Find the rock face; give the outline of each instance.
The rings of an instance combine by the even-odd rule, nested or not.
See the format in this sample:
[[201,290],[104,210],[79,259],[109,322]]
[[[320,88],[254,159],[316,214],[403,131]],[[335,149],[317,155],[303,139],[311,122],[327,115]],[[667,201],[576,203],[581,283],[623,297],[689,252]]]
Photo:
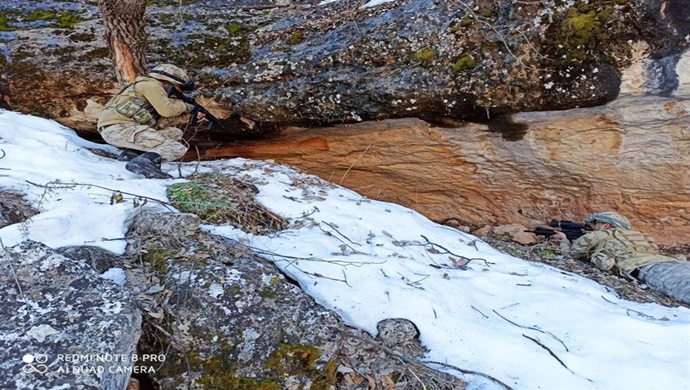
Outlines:
[[0,253],[0,277],[3,287],[0,318],[0,355],[4,357],[0,363],[3,374],[0,378],[0,389],[52,389],[59,388],[124,390],[132,371],[132,360],[141,332],[141,315],[131,295],[124,288],[99,277],[88,265],[62,256],[42,244],[28,241]]
[[564,111],[515,114],[500,128],[470,123],[443,128],[415,119],[394,120],[314,129],[286,128],[278,139],[246,142],[207,151],[203,158],[235,155],[249,158],[270,159],[299,167],[308,172],[353,189],[373,199],[395,202],[417,210],[434,220],[453,218],[476,225],[518,223],[528,226],[556,219],[582,220],[588,213],[600,210],[616,210],[629,217],[635,228],[648,232],[661,243],[683,243],[690,235],[690,220],[688,216],[690,179],[690,131],[687,125],[690,114],[690,100],[680,98],[628,97],[605,106]]
[[[229,3],[221,0],[205,0],[180,4],[169,0],[147,6],[149,63],[171,62],[184,65],[201,80],[207,96],[214,96],[227,110],[258,123],[257,132],[265,132],[282,125],[321,125],[414,116],[432,122],[445,118],[480,120],[511,112],[562,109],[603,104],[616,98],[624,82],[622,71],[641,58],[648,60],[643,68],[650,82],[641,88],[645,93],[670,94],[677,91],[682,76],[676,70],[688,45],[689,11],[682,0],[557,2],[471,1],[396,0],[371,7],[341,0],[318,6],[316,1],[246,1]],[[32,1],[0,4],[2,16],[0,106],[52,118],[75,129],[94,132],[97,112],[116,90],[98,8],[91,2],[60,1],[50,10]]]
[[[198,99],[224,117],[231,116],[232,131],[212,131],[190,135],[191,145],[200,147],[202,158],[233,156],[276,159],[352,188],[371,197],[404,204],[438,220],[455,218],[474,225],[520,223],[529,226],[555,217],[578,219],[596,209],[617,209],[664,243],[680,243],[687,234],[687,178],[680,169],[687,168],[687,97],[690,93],[690,10],[682,0],[531,2],[398,0],[370,8],[342,0],[319,6],[316,1],[241,1],[229,6],[225,0],[204,0],[183,4],[167,0],[148,6],[149,61],[184,64],[198,77],[208,99]],[[91,2],[64,1],[54,4],[58,12],[36,20],[32,11],[45,6],[34,1],[0,3],[0,21],[6,16],[0,36],[0,106],[52,118],[93,138],[97,114],[116,89],[97,7]],[[220,143],[264,135],[262,142],[239,142],[217,148]],[[239,124],[238,115],[256,125],[250,131]],[[360,122],[394,118],[398,121]],[[647,94],[665,98],[643,99]]]

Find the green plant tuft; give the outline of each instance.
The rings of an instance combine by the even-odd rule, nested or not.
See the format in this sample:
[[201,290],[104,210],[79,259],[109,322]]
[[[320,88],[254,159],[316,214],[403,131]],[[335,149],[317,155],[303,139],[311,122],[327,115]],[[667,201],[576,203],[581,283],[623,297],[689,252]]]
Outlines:
[[296,45],[301,43],[306,39],[305,34],[303,31],[295,31],[287,38],[286,43],[290,45]]
[[426,48],[428,49],[423,49],[415,53],[412,58],[413,61],[418,63],[425,64],[425,65],[431,63],[437,56],[437,55],[436,51]]
[[188,183],[181,183],[175,184],[168,188],[168,196],[172,204],[181,211],[198,215],[202,220],[214,223],[220,223],[227,219],[223,216],[230,211],[228,208],[229,198],[209,191],[203,185],[196,183],[190,182]]
[[460,72],[470,70],[476,67],[476,61],[470,56],[466,56],[461,58],[453,64],[451,68],[453,72]]

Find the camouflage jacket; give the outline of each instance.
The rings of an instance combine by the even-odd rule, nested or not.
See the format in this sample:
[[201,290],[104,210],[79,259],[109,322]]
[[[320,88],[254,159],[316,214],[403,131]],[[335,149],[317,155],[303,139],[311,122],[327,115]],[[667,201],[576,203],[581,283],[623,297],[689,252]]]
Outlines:
[[[109,101],[100,115],[97,124],[98,128],[114,124],[131,123],[145,124],[152,127],[156,124],[158,118],[170,118],[177,117],[184,114],[188,111],[187,105],[181,100],[169,98],[163,84],[159,81],[153,78],[141,76],[136,78],[135,82],[129,85],[122,90]],[[137,111],[137,108],[143,108],[140,111],[150,110],[154,116],[145,121],[141,121],[131,116],[123,115],[122,106],[129,109],[134,108],[133,112]],[[129,107],[128,103],[133,103]]]
[[591,232],[571,242],[565,238],[561,243],[561,253],[576,259],[592,261],[599,268],[607,270],[615,267],[621,273],[628,273],[642,266],[655,263],[669,261],[677,261],[677,259],[665,256],[660,254],[657,246],[650,237],[639,231],[623,229],[611,229]]

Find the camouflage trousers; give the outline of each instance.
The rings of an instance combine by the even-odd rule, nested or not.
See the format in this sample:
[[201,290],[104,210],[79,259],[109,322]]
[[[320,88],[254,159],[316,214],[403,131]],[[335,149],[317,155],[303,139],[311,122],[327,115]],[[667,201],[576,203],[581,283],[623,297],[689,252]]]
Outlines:
[[173,161],[182,157],[187,152],[188,147],[181,143],[183,131],[174,127],[168,127],[160,130],[156,130],[146,125],[132,124],[115,124],[104,128],[100,130],[100,134],[107,143],[116,147],[133,149],[142,151],[159,153],[164,161]]
[[685,304],[690,304],[690,261],[665,261],[644,266],[639,269],[638,279],[646,284],[651,288]]

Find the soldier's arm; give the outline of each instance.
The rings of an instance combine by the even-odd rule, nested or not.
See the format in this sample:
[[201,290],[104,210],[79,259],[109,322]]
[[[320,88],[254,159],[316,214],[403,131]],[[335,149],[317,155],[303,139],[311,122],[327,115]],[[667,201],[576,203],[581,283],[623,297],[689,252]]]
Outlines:
[[599,244],[602,238],[602,232],[591,232],[580,237],[572,242],[567,239],[561,240],[560,247],[561,253],[577,260],[589,260],[593,249]]
[[147,82],[141,83],[141,92],[158,113],[163,117],[169,118],[178,116],[188,111],[187,106],[182,100],[169,98],[167,93],[158,82],[150,81],[152,82]]

